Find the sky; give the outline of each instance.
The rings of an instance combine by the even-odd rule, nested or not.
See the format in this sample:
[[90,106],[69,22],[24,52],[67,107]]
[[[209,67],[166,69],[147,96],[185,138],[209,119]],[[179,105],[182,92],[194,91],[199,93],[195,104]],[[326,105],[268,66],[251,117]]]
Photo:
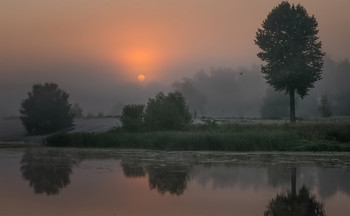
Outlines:
[[[282,1],[273,0],[146,0],[0,0],[0,99],[14,105],[3,105],[0,111],[7,114],[13,113],[30,88],[35,83],[56,82],[71,94],[72,100],[88,105],[88,101],[95,97],[101,104],[108,100],[119,101],[129,96],[131,102],[143,100],[160,90],[165,89],[177,80],[191,76],[200,70],[212,67],[248,67],[261,64],[256,55],[259,50],[254,43],[255,33],[272,8]],[[301,3],[309,13],[314,15],[319,23],[319,36],[328,57],[338,61],[350,58],[350,18],[348,14],[350,0],[299,0],[290,3]],[[115,98],[103,97],[105,92],[115,92]],[[142,74],[144,76],[141,81],[137,77]]]

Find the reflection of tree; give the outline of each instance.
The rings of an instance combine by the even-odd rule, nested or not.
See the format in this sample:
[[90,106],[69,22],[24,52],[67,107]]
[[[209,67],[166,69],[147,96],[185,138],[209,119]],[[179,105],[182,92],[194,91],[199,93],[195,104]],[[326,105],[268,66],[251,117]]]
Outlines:
[[190,178],[190,173],[192,166],[188,163],[185,164],[177,163],[168,158],[171,162],[168,161],[166,162],[161,159],[157,160],[146,160],[138,158],[123,157],[120,164],[123,170],[124,176],[130,178],[144,177],[147,175],[150,189],[156,189],[161,194],[165,194],[167,191],[171,194],[181,195],[184,191]]
[[21,167],[22,175],[24,179],[29,181],[30,186],[34,188],[34,193],[45,193],[48,195],[55,195],[59,193],[59,190],[67,186],[70,182],[69,175],[72,174],[72,167],[75,162],[66,155],[56,151],[52,151],[48,150],[42,151],[36,150],[34,151],[26,151],[23,156],[21,162]]
[[325,216],[324,207],[323,209],[323,204],[317,201],[314,196],[310,194],[309,190],[304,186],[297,192],[296,189],[296,170],[294,167],[291,171],[291,192],[289,191],[285,194],[280,194],[275,197],[277,198],[272,199],[267,207],[267,209],[264,213],[264,216],[297,216],[295,215],[302,216]]
[[124,159],[121,162],[121,166],[123,170],[124,175],[127,177],[133,178],[134,177],[143,177],[146,175],[146,171],[144,167],[141,165],[140,161],[136,160]]
[[159,193],[164,194],[166,191],[172,194],[181,195],[187,187],[187,183],[189,179],[189,175],[190,167],[184,166],[177,164],[169,164],[164,166],[151,166],[147,167],[149,178],[149,185],[151,189],[157,189]]

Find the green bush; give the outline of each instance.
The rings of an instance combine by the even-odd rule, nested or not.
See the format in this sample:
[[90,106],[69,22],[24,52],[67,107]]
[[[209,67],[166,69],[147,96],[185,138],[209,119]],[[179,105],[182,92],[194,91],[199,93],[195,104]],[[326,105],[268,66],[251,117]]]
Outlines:
[[129,105],[125,105],[122,109],[122,115],[120,119],[121,120],[123,129],[125,129],[129,131],[138,131],[142,129],[143,125],[143,117],[144,105],[139,105],[131,104]]
[[192,115],[186,103],[183,95],[179,92],[174,92],[167,95],[160,93],[153,99],[149,99],[145,112],[144,118],[145,124],[150,130],[183,130],[188,129],[192,121]]

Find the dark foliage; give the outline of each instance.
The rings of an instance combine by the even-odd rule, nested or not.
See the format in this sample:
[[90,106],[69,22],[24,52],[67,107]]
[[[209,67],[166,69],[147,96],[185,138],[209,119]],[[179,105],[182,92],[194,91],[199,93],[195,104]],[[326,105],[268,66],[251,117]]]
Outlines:
[[180,164],[166,164],[168,165],[148,166],[147,168],[149,184],[150,189],[157,189],[159,193],[163,195],[167,192],[171,194],[180,195],[184,192],[187,187],[187,184],[190,178],[189,175],[190,167],[185,166]]
[[283,1],[269,13],[267,17],[263,22],[262,29],[258,29],[255,42],[262,51],[258,53],[258,57],[267,63],[261,69],[267,82],[277,91],[283,91],[290,96],[290,118],[291,122],[295,122],[295,106],[294,99],[296,93],[302,98],[306,96],[310,88],[313,88],[316,81],[321,79],[323,64],[323,58],[324,54],[321,49],[322,45],[318,37],[318,24],[314,16],[309,16],[306,10],[300,4],[296,5],[290,5],[287,1]]
[[129,131],[139,131],[142,129],[143,125],[143,117],[144,105],[139,105],[131,104],[129,105],[125,105],[122,109],[122,115],[120,119],[122,124],[123,129],[125,129]]
[[72,167],[76,162],[69,157],[64,154],[57,153],[56,151],[45,151],[26,151],[22,158],[21,163],[21,169],[22,175],[25,180],[29,181],[30,186],[33,187],[35,193],[39,194],[44,193],[47,195],[57,195],[61,189],[65,188],[70,182],[70,176],[72,173]]
[[31,134],[43,134],[52,132],[72,126],[73,120],[73,115],[71,111],[71,105],[68,101],[69,95],[65,92],[63,90],[59,89],[57,84],[53,83],[47,83],[43,84],[37,84],[32,86],[32,91],[28,93],[28,98],[21,103],[20,112],[21,115],[20,118],[28,133]]
[[266,211],[264,212],[264,216],[297,216],[295,215],[302,216],[326,216],[324,209],[323,204],[318,202],[315,197],[311,195],[307,188],[304,185],[297,194],[290,193],[290,192],[285,195],[279,195],[270,202],[268,206]]
[[167,95],[160,93],[153,99],[149,99],[145,112],[144,118],[145,124],[150,130],[182,130],[187,129],[190,125],[192,121],[192,115],[190,112],[188,107],[182,94],[178,92],[172,92]]

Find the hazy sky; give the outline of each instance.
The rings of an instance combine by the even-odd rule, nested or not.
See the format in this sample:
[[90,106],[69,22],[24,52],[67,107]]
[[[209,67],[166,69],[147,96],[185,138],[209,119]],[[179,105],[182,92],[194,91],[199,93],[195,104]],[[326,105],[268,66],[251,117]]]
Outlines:
[[[260,63],[256,55],[258,49],[254,43],[255,33],[272,8],[282,2],[277,0],[131,0],[0,0],[0,82],[2,95],[6,89],[15,89],[24,86],[28,88],[34,83],[49,81],[58,82],[61,86],[82,85],[91,86],[94,82],[97,88],[104,88],[105,82],[111,85],[130,83],[143,86],[151,82],[155,82],[167,85],[185,76],[190,76],[202,68],[217,67],[231,67],[248,66]],[[290,3],[301,3],[310,14],[314,14],[319,23],[320,37],[324,45],[324,50],[332,59],[341,60],[350,57],[350,18],[349,14],[350,0],[299,0]],[[143,83],[138,83],[137,78],[138,74],[144,74],[146,79]]]

